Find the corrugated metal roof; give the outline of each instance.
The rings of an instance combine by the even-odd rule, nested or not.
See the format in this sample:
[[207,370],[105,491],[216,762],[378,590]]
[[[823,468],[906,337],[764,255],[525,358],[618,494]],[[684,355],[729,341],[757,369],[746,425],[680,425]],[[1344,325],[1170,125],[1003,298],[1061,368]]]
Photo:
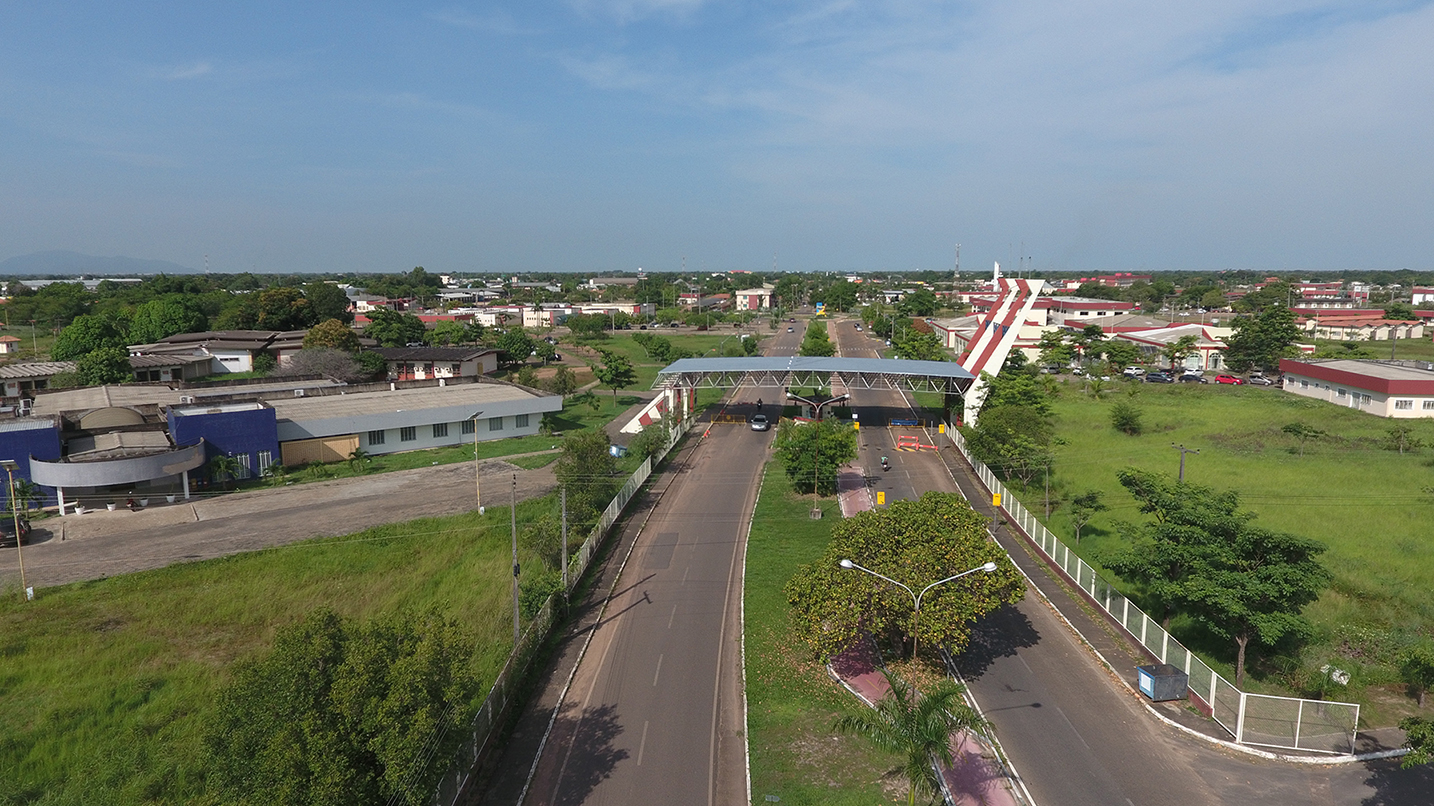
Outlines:
[[61,372],[72,372],[76,370],[76,363],[67,361],[59,362],[30,362],[4,365],[0,367],[0,378],[9,378],[16,379],[48,377]]
[[386,391],[268,400],[278,418],[299,421],[393,413],[423,409],[458,406],[481,406],[487,404],[541,399],[548,396],[531,393],[519,387],[493,383],[473,383]]
[[381,348],[370,351],[381,355],[386,361],[464,361],[498,351],[480,347],[424,347],[420,348]]

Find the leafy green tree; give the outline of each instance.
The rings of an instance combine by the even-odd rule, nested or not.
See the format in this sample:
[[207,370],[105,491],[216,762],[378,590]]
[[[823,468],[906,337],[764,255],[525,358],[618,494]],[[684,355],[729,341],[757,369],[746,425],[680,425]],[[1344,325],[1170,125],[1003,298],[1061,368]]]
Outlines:
[[898,305],[898,310],[905,315],[913,317],[930,317],[934,315],[939,303],[935,293],[925,288],[919,288],[905,295]]
[[1066,368],[1074,361],[1076,356],[1075,349],[1066,339],[1066,334],[1061,330],[1042,332],[1038,345],[1040,350],[1039,361],[1042,366]]
[[1153,516],[1154,520],[1141,524],[1119,523],[1117,527],[1127,542],[1124,546],[1107,552],[1100,558],[1104,565],[1122,577],[1140,585],[1163,614],[1162,621],[1167,627],[1179,594],[1179,586],[1194,565],[1209,549],[1210,543],[1232,540],[1253,515],[1238,512],[1238,497],[1235,493],[1177,481],[1163,474],[1126,468],[1116,474],[1120,482],[1136,501],[1141,512]]
[[1173,370],[1198,348],[1198,338],[1192,334],[1181,337],[1175,341],[1162,347],[1161,354],[1169,363],[1169,367]]
[[1399,727],[1406,732],[1406,740],[1404,746],[1410,750],[1403,758],[1400,765],[1404,769],[1409,769],[1434,762],[1434,720],[1418,717],[1408,717],[1400,721]]
[[1116,371],[1123,371],[1126,367],[1139,364],[1143,357],[1139,347],[1124,339],[1113,338],[1105,342],[1103,348],[1106,359]]
[[362,376],[366,378],[373,378],[387,375],[387,361],[380,354],[370,351],[362,351],[354,357]]
[[291,355],[286,363],[273,374],[284,377],[297,376],[320,376],[347,382],[359,381],[369,376],[352,354],[342,350],[325,347],[306,347]]
[[600,428],[570,434],[564,438],[562,454],[555,464],[555,474],[558,482],[566,487],[570,513],[577,522],[590,522],[596,514],[606,507],[618,489],[616,460],[610,453],[611,443],[606,432]]
[[433,328],[426,331],[424,335],[424,343],[430,346],[448,346],[461,343],[465,340],[468,334],[468,328],[462,323],[451,320],[444,320],[436,323]]
[[802,356],[827,357],[835,356],[835,348],[830,342],[825,321],[815,319],[809,322],[802,341],[800,345],[798,354]]
[[1326,549],[1320,542],[1285,533],[1244,524],[1231,541],[1210,541],[1175,591],[1177,604],[1197,623],[1214,634],[1234,641],[1237,647],[1235,686],[1243,687],[1249,644],[1272,646],[1288,636],[1307,634],[1309,627],[1301,612],[1304,606],[1314,601],[1328,585],[1332,575],[1315,559]]
[[361,624],[347,621],[330,610],[318,610],[275,636],[272,651],[259,659],[242,663],[212,709],[205,741],[214,782],[221,797],[228,802],[303,806],[332,803],[426,804],[464,734],[479,687],[472,669],[473,642],[456,623],[431,612],[399,615]]
[[781,420],[775,442],[775,452],[794,488],[803,493],[812,493],[814,486],[819,495],[831,495],[835,493],[837,476],[841,466],[855,459],[857,454],[856,431],[848,425],[834,420],[807,422]]
[[1402,678],[1416,698],[1418,706],[1423,709],[1427,692],[1434,687],[1434,644],[1427,640],[1423,640],[1407,648],[1400,655],[1400,669]]
[[313,318],[320,322],[334,318],[346,325],[352,324],[355,315],[350,309],[351,304],[346,294],[335,284],[324,282],[307,283],[303,288],[303,293],[312,311]]
[[834,282],[823,291],[821,300],[830,308],[843,313],[853,308],[856,304],[858,287],[853,283],[843,278]]
[[206,329],[207,321],[203,313],[178,299],[153,299],[137,307],[131,317],[127,338],[131,342],[137,344],[150,344],[176,334],[198,332]]
[[946,678],[925,693],[883,671],[889,683],[889,692],[874,708],[852,712],[838,719],[834,725],[835,731],[863,737],[880,750],[903,757],[902,770],[909,783],[908,805],[915,806],[918,793],[934,799],[941,793],[941,786],[932,762],[933,758],[950,767],[955,761],[951,746],[951,735],[958,730],[985,731],[989,725],[963,699],[964,687]]
[[365,313],[370,321],[364,330],[364,335],[374,339],[382,347],[401,347],[414,343],[423,343],[426,331],[423,321],[414,315],[402,313],[385,308],[377,308]]
[[255,325],[258,329],[282,331],[299,330],[313,325],[316,321],[314,309],[302,291],[295,287],[280,286],[260,292],[258,296],[258,313]]
[[501,332],[494,346],[500,351],[499,362],[507,366],[515,366],[525,362],[534,350],[534,340],[520,327],[511,327]]
[[632,385],[636,380],[636,374],[630,360],[625,355],[604,349],[601,353],[603,362],[594,368],[594,373],[601,382],[613,390],[614,401],[619,390]]
[[1244,372],[1256,367],[1268,368],[1275,366],[1280,358],[1293,354],[1295,342],[1302,333],[1295,323],[1293,313],[1283,306],[1272,306],[1253,318],[1241,318],[1234,323],[1235,332],[1226,339],[1227,347],[1225,360],[1228,367],[1237,372]]
[[893,342],[896,357],[910,360],[943,361],[946,357],[940,337],[930,332],[922,332],[912,329],[906,331],[899,340]]
[[76,363],[76,372],[82,384],[92,386],[123,383],[134,379],[133,369],[130,364],[128,351],[122,347],[102,347],[80,357]]
[[573,314],[566,319],[564,323],[575,337],[586,339],[602,339],[608,337],[606,332],[610,325],[610,320],[607,316],[595,314]]
[[1051,416],[1052,410],[1049,395],[1036,379],[1035,375],[1029,372],[1003,372],[996,376],[983,372],[981,378],[985,381],[986,391],[982,403],[983,418],[992,409],[1010,405],[1023,406],[1034,409],[1043,416]]
[[319,323],[308,330],[301,345],[306,349],[320,347],[341,350],[350,354],[357,353],[360,348],[359,338],[354,331],[338,319],[332,318]]
[[[909,652],[913,638],[923,647],[944,647],[954,654],[962,652],[970,641],[972,622],[1003,605],[1020,601],[1024,592],[1023,579],[1003,551],[990,541],[985,530],[988,522],[957,494],[929,492],[916,501],[897,501],[884,510],[865,511],[836,524],[827,548],[818,562],[800,567],[784,588],[795,632],[822,659],[841,652],[868,631]],[[998,565],[994,572],[980,571],[930,589],[921,599],[921,612],[918,620],[912,595],[885,580],[856,569],[844,569],[839,564],[844,558],[920,592],[935,582],[993,561]]]
[[1282,426],[1281,431],[1299,440],[1299,455],[1303,456],[1305,444],[1309,439],[1316,439],[1327,436],[1327,432],[1301,422],[1294,422]]
[[1407,303],[1391,303],[1385,307],[1382,318],[1386,320],[1394,320],[1407,321],[1416,319],[1413,306]]
[[1133,436],[1140,435],[1143,431],[1143,414],[1141,410],[1128,402],[1121,401],[1115,403],[1110,409],[1110,419],[1113,427],[1122,433]]
[[1386,434],[1385,446],[1391,450],[1396,450],[1402,455],[1407,451],[1415,451],[1424,446],[1425,442],[1414,435],[1413,428],[1406,424],[1400,424],[1387,429]]
[[1108,506],[1104,503],[1101,491],[1097,490],[1089,490],[1071,499],[1069,517],[1074,530],[1074,540],[1079,544],[1083,528],[1090,523],[1096,513],[1108,510]]
[[569,368],[565,366],[559,366],[552,377],[546,380],[543,385],[546,390],[565,398],[575,392],[578,387],[575,373]]
[[545,339],[539,339],[534,341],[534,352],[541,361],[544,366],[557,358],[558,354],[555,346]]
[[105,314],[88,314],[80,316],[62,330],[56,339],[51,351],[51,357],[57,361],[75,360],[95,351],[107,348],[125,348],[127,343],[126,335],[114,318]]

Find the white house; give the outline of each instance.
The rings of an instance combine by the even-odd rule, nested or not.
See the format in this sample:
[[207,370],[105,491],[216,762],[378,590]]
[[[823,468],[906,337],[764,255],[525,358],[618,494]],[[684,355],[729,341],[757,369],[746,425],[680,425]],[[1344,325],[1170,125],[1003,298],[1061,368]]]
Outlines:
[[1310,359],[1298,360],[1283,359],[1280,363],[1284,390],[1291,393],[1322,400],[1388,418],[1434,418],[1434,370],[1428,362],[1403,362],[1342,359],[1326,360]]

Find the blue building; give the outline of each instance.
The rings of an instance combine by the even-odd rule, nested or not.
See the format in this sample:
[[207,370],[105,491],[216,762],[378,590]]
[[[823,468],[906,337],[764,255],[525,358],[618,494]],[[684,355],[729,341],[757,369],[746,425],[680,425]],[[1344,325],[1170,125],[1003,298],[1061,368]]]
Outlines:
[[280,454],[275,410],[263,402],[252,401],[209,405],[173,407],[166,410],[170,436],[176,446],[191,446],[203,441],[206,447],[206,461],[220,455],[230,456],[238,460],[240,480],[264,474]]
[[[16,478],[34,481],[30,463],[31,458],[43,461],[56,461],[61,455],[60,427],[56,420],[46,417],[34,417],[0,421],[0,459],[13,460],[17,465]],[[54,490],[43,488],[46,495],[46,504],[54,500]],[[0,486],[6,483],[4,476],[0,474]],[[5,496],[8,501],[8,491]]]

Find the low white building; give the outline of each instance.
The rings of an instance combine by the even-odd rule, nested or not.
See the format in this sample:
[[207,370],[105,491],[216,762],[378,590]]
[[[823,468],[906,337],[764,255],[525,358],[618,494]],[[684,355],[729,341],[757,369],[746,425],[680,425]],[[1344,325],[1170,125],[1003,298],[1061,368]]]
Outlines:
[[766,310],[771,308],[772,292],[772,287],[764,287],[741,290],[733,292],[733,297],[735,301],[735,311],[751,311]]
[[[1184,357],[1182,368],[1192,371],[1217,371],[1224,368],[1223,356],[1227,346],[1220,336],[1213,332],[1214,327],[1198,324],[1186,324],[1145,330],[1116,333],[1113,338],[1129,341],[1139,347],[1149,363],[1163,364],[1162,351],[1187,336],[1195,337],[1194,349]],[[1221,329],[1228,335],[1230,329]]]
[[1311,359],[1297,360],[1283,359],[1280,363],[1284,391],[1391,418],[1434,418],[1434,365],[1427,362],[1407,362],[1337,359],[1327,360]]

